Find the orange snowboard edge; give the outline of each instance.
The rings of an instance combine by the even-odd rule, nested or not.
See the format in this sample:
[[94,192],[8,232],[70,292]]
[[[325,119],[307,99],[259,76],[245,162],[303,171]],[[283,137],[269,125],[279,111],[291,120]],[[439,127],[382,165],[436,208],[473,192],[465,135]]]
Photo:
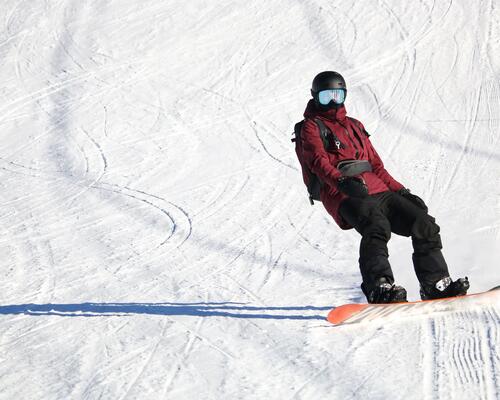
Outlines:
[[328,313],[327,320],[331,323],[335,324],[339,324],[346,320],[353,315],[359,312],[368,307],[368,304],[346,304],[333,309]]

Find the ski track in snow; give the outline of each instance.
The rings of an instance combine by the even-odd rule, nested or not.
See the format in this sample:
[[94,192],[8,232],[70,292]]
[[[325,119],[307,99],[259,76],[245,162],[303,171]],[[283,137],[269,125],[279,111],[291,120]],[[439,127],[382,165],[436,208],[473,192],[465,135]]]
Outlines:
[[[402,3],[395,0],[330,2],[326,0],[210,3],[198,0],[189,3],[145,1],[15,2],[3,1],[0,28],[0,69],[4,84],[0,90],[0,201],[0,249],[3,255],[0,300],[0,399],[179,399],[497,399],[500,395],[500,305],[399,321],[384,325],[332,327],[324,319],[331,306],[362,301],[357,265],[358,235],[340,231],[319,204],[309,207],[290,137],[308,99],[310,81],[319,70],[336,69],[346,77],[349,89],[346,105],[350,114],[363,122],[391,174],[428,202],[441,227],[446,259],[454,276],[468,275],[475,293],[499,284],[500,217],[498,204],[500,104],[500,15],[495,1],[429,0]],[[395,237],[389,246],[397,279],[415,296],[419,288],[413,273],[409,241]]]

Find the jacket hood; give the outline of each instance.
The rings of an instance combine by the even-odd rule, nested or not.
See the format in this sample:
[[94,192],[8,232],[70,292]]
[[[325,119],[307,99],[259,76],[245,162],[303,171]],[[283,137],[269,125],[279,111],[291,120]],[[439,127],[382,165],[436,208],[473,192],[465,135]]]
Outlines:
[[326,110],[322,110],[316,106],[314,99],[310,99],[308,103],[304,112],[304,117],[307,118],[312,119],[316,117],[322,117],[334,121],[345,121],[347,113],[344,104],[338,108],[334,108]]

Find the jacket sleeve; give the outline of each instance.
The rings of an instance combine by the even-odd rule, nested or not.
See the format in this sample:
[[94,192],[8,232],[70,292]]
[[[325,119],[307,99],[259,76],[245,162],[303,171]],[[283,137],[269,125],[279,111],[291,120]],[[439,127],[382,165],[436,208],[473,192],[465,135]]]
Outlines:
[[302,128],[301,135],[303,155],[304,160],[309,169],[325,183],[329,186],[333,187],[337,187],[337,180],[342,176],[339,170],[332,165],[321,138],[319,128],[313,120],[306,119]]
[[391,191],[395,192],[405,187],[393,178],[385,168],[383,163],[380,157],[371,143],[371,141],[367,138],[367,142],[369,146],[369,150],[370,162],[372,166],[373,172],[387,185]]

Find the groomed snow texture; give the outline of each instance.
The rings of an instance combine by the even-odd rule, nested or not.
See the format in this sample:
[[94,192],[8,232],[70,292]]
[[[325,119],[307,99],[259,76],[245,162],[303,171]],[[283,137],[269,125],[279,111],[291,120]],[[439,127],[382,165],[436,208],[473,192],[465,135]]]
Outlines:
[[[324,320],[329,309],[339,304],[363,301],[357,264],[359,236],[355,231],[340,231],[320,204],[310,207],[290,138],[294,123],[301,120],[313,76],[323,70],[337,70],[347,78],[347,112],[364,123],[378,152],[394,177],[425,200],[441,228],[445,255],[453,277],[469,276],[473,293],[500,285],[500,3],[495,0],[341,0],[212,1],[102,0],[19,1],[3,0],[0,5],[0,399],[402,399],[498,399],[500,395],[500,305],[376,324],[334,327]],[[407,288],[411,299],[418,299],[418,283],[413,273],[410,239],[394,236],[389,245],[396,281]]]

